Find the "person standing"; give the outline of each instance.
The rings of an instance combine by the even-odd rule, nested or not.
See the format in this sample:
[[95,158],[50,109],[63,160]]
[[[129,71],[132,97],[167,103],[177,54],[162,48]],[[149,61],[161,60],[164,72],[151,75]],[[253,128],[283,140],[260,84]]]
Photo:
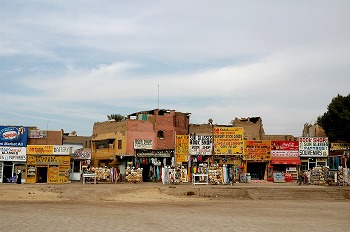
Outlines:
[[18,170],[17,177],[17,182],[16,180],[17,184],[21,184],[22,176],[21,170]]

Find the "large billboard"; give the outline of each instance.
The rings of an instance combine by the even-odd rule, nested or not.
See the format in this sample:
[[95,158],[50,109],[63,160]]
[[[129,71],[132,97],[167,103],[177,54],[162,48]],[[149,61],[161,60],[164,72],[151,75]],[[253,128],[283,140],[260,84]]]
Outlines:
[[328,155],[328,149],[329,145],[327,137],[299,137],[299,151],[300,157],[327,157]]
[[0,126],[0,146],[21,147],[25,147],[27,146],[28,128],[20,126]]
[[214,136],[213,140],[214,144],[214,154],[217,155],[242,155],[243,153],[243,128],[241,127],[214,127]]
[[244,143],[244,160],[265,160],[263,161],[270,160],[271,158],[270,154],[271,150],[271,141],[269,140],[245,140]]
[[190,137],[190,155],[212,155],[212,136],[210,135],[201,135],[191,134]]

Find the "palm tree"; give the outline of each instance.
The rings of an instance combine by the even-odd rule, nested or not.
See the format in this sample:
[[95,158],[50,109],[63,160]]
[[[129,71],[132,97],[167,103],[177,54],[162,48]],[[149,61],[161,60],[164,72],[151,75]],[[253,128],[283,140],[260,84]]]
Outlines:
[[114,120],[118,122],[122,121],[126,119],[126,117],[120,114],[110,114],[112,115],[107,115],[108,120]]

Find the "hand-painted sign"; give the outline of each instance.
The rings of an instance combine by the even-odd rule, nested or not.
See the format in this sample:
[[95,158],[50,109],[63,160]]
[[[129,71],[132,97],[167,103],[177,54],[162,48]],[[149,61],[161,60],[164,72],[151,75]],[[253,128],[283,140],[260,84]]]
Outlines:
[[233,154],[242,155],[243,151],[243,128],[241,127],[214,127],[214,154],[217,155],[226,155]]
[[329,146],[327,137],[300,137],[299,140],[299,153],[301,157],[327,157],[328,155],[328,146]]
[[190,155],[212,155],[212,136],[210,135],[196,135],[192,134],[191,136],[190,134]]

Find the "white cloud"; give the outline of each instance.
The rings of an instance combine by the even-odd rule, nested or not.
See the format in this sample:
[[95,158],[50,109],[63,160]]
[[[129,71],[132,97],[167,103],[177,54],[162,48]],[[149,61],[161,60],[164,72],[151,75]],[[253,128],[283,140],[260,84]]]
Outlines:
[[0,79],[6,87],[0,94],[0,99],[6,99],[6,108],[3,113],[12,112],[13,118],[26,113],[28,120],[35,119],[43,121],[50,119],[62,127],[71,120],[70,126],[74,127],[79,118],[92,122],[105,119],[106,114],[155,108],[157,104],[157,86],[160,86],[160,107],[191,112],[193,121],[198,123],[207,122],[209,117],[221,124],[229,123],[234,117],[263,116],[264,125],[274,131],[282,128],[295,134],[297,129],[301,130],[303,123],[313,120],[325,111],[332,98],[338,94],[349,94],[350,19],[347,10],[350,4],[346,1],[312,1],[300,2],[290,1],[254,2],[238,1],[180,1],[172,2],[156,1],[138,2],[104,1],[100,2],[72,1],[51,2],[35,1],[17,8],[15,3],[7,3],[0,10],[2,17],[0,39],[1,75]]

